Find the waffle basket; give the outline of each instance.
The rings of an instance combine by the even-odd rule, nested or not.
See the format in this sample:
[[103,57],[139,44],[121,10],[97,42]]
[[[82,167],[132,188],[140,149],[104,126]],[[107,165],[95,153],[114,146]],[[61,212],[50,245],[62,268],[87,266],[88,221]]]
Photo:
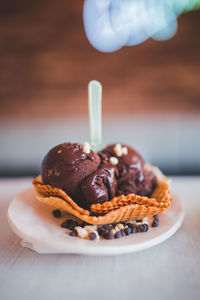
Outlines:
[[64,191],[58,188],[54,188],[49,185],[43,184],[41,176],[39,176],[32,181],[36,194],[36,198],[43,203],[51,206],[55,209],[59,209],[71,214],[81,220],[91,224],[99,225],[116,223],[121,222],[126,222],[143,218],[152,216],[160,213],[167,209],[171,205],[172,201],[170,194],[168,178],[164,176],[158,168],[145,164],[145,170],[152,170],[156,176],[157,180],[157,185],[150,198],[132,194],[126,196],[122,195],[114,198],[110,201],[107,201],[103,203],[91,204],[90,211],[82,208],[75,203]]

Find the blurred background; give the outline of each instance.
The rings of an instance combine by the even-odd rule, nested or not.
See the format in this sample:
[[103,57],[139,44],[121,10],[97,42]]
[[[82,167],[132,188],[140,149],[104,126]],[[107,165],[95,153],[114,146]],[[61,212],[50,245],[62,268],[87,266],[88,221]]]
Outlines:
[[188,175],[200,174],[200,10],[192,8],[178,16],[178,27],[171,38],[165,41],[157,41],[150,39],[131,47],[123,47],[117,51],[110,53],[104,53],[94,48],[87,38],[83,22],[83,1],[20,0],[16,1],[4,1],[0,5],[0,176],[20,176],[35,175],[39,173],[41,161],[48,150],[56,144],[66,141],[75,141],[80,142],[89,141],[89,129],[87,99],[87,83],[94,78],[103,84],[103,138],[104,144],[118,141],[129,144],[137,149],[147,161],[157,165],[167,174]]

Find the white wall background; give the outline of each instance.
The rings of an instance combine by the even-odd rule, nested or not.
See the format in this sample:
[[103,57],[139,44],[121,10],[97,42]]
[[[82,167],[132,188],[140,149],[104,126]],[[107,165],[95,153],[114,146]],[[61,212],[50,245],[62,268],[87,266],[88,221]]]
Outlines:
[[[150,162],[159,166],[166,171],[179,173],[187,171],[196,173],[200,173],[200,115],[181,116],[181,115],[146,116],[135,117],[130,115],[125,117],[115,116],[105,116],[103,119],[103,137],[104,145],[114,142],[120,142],[129,144],[134,147],[142,154],[146,161]],[[40,164],[44,156],[49,149],[55,145],[65,141],[80,142],[89,141],[89,127],[87,118],[81,119],[79,117],[71,119],[45,120],[42,122],[34,121],[14,123],[10,123],[0,122],[0,174],[4,173],[8,174],[14,170],[20,172],[25,171],[35,173],[39,172]]]

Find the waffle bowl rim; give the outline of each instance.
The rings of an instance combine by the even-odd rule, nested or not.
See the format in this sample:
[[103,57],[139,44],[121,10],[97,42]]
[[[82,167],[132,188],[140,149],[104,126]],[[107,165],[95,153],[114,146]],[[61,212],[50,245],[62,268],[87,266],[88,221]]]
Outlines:
[[[91,211],[83,209],[79,206],[61,189],[57,188],[53,188],[49,185],[45,185],[42,183],[42,179],[40,175],[33,179],[32,183],[34,187],[36,194],[36,198],[41,202],[49,205],[57,209],[63,210],[88,223],[100,225],[105,224],[115,223],[121,221],[128,221],[138,219],[155,215],[160,213],[170,207],[172,200],[169,189],[169,179],[163,175],[161,171],[156,167],[146,164],[145,168],[153,171],[157,179],[158,187],[156,187],[152,194],[152,197],[143,197],[135,194],[130,194],[126,196],[122,195],[123,196],[116,197],[109,201],[99,204],[99,203],[91,206],[99,208],[99,214],[97,208],[96,216],[91,216]],[[127,197],[141,200],[141,203],[136,202],[123,205],[124,203],[117,205],[112,209],[108,210],[104,209],[102,215],[101,207],[105,207],[108,203],[108,207],[112,201],[119,204],[119,200],[123,198],[127,199]],[[46,197],[38,191],[38,186],[55,191],[60,196],[50,195]],[[157,199],[153,197],[156,193],[158,188],[163,185],[163,192],[165,197],[161,197],[162,201],[157,201]],[[150,205],[145,205],[142,201],[145,199]],[[132,213],[135,212],[135,215]]]

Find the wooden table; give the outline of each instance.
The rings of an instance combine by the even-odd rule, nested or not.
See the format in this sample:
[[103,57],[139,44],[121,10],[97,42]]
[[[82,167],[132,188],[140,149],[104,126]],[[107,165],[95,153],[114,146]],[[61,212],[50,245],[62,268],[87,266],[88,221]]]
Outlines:
[[10,230],[6,216],[8,205],[15,194],[30,186],[31,178],[11,179],[0,179],[0,298],[4,300],[31,300],[78,299],[84,300],[97,299],[156,299],[163,300],[176,299],[187,300],[199,299],[200,287],[200,208],[200,198],[199,193],[200,177],[173,177],[173,190],[185,200],[186,213],[183,225],[175,235],[163,243],[153,248],[137,253],[123,256],[103,257],[91,257],[75,255],[42,255],[21,247],[19,238]]

